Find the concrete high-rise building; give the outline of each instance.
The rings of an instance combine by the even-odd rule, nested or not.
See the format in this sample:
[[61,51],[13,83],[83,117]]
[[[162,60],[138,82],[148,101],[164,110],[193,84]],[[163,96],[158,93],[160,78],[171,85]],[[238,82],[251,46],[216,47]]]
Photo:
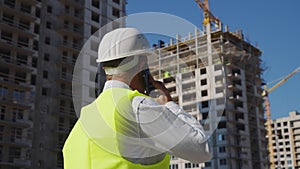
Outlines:
[[5,0],[0,0],[0,17],[1,23],[0,32],[1,36],[0,41],[0,104],[1,111],[0,120],[0,168],[6,169],[19,168],[31,168],[31,159],[30,159],[32,144],[32,129],[33,125],[32,120],[34,108],[35,90],[33,75],[36,75],[36,70],[37,64],[36,59],[38,55],[38,51],[34,45],[36,35],[34,32],[34,23],[37,19],[34,13],[36,9],[37,1],[27,1]]
[[[1,36],[0,43],[0,100],[0,168],[6,169],[19,168],[27,168],[34,169],[41,168],[50,169],[63,167],[63,160],[61,150],[65,140],[77,119],[74,109],[72,99],[72,76],[74,65],[81,49],[86,40],[102,26],[120,17],[125,16],[125,10],[126,0],[54,0],[50,1],[44,0],[0,0],[0,15],[1,23],[0,32]],[[96,56],[87,56],[88,62],[90,67],[96,66],[95,62]],[[122,25],[116,23],[107,29],[111,30]],[[97,51],[97,43],[90,45],[92,50]]]
[[275,166],[276,168],[280,168],[295,169],[300,168],[300,116],[299,112],[295,111],[289,113],[289,116],[275,119],[271,121],[272,131],[272,145],[274,152],[273,157],[275,161]]
[[[202,123],[205,121],[204,129],[208,131],[216,129],[210,139],[210,148],[213,156],[211,161],[201,164],[194,164],[176,157],[172,157],[170,169],[175,169],[196,168],[215,169],[219,168],[226,169],[239,168],[256,169],[268,167],[267,141],[265,137],[264,118],[264,112],[262,104],[261,89],[262,78],[261,77],[261,51],[256,47],[245,40],[241,31],[233,32],[222,29],[215,29],[210,34],[196,30],[195,33],[183,38],[179,36],[171,39],[169,43],[160,43],[156,52],[158,56],[158,60],[151,64],[150,69],[155,78],[165,83],[173,98],[187,112],[194,116]],[[217,126],[214,120],[219,118],[220,120]]]
[[[35,111],[33,122],[36,127],[33,128],[33,137],[32,168],[63,168],[63,159],[61,151],[65,140],[77,119],[74,109],[72,97],[72,81],[74,65],[77,58],[82,47],[88,38],[104,25],[116,19],[125,15],[125,0],[57,0],[55,1],[42,1],[40,8],[40,22],[37,26],[39,27],[39,43],[37,77]],[[96,57],[86,56],[84,59],[89,66],[93,67],[97,66],[95,62]],[[97,51],[97,45],[90,44],[91,50]],[[115,25],[109,29],[117,28],[120,25]]]

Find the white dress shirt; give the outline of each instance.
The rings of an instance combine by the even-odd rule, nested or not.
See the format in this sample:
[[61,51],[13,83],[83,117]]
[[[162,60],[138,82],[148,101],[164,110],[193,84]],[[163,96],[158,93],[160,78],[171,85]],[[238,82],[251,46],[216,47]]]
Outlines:
[[[156,102],[153,98],[140,96],[135,96],[132,101],[132,111],[128,115],[134,117],[135,121],[120,122],[125,124],[117,124],[129,129],[126,134],[131,137],[140,138],[139,141],[125,141],[121,137],[118,141],[120,146],[120,152],[123,156],[123,157],[132,162],[146,165],[156,163],[160,161],[164,158],[164,152],[173,155],[195,163],[201,163],[210,160],[211,156],[208,149],[207,138],[201,125],[193,116],[187,113],[181,108],[175,102],[171,101],[163,105]],[[128,85],[120,81],[114,80],[110,80],[105,83],[104,90],[112,88],[123,88],[132,90]]]

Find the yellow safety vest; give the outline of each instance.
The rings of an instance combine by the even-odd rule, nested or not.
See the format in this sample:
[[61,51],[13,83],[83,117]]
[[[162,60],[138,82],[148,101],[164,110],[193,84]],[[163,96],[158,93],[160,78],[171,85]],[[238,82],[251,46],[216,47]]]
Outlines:
[[166,154],[164,159],[158,163],[150,165],[146,165],[136,164],[129,161],[122,157],[119,151],[116,133],[115,118],[119,118],[118,114],[123,110],[127,110],[126,106],[131,106],[131,101],[134,96],[145,96],[137,91],[120,88],[113,88],[106,90],[92,103],[82,108],[80,117],[67,139],[63,148],[64,164],[64,169],[168,169],[170,162],[170,155]]

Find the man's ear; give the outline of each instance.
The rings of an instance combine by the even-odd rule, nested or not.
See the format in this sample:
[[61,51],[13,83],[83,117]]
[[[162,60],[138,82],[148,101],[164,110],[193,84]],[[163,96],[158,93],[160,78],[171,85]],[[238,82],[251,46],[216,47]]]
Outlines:
[[147,60],[145,58],[144,60],[142,56],[139,61],[139,66],[138,64],[139,68],[139,71],[146,70],[144,69],[148,68]]

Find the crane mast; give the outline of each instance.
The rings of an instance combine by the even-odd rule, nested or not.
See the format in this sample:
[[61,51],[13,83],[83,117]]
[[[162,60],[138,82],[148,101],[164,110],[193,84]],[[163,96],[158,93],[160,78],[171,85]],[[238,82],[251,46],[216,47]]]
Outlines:
[[300,66],[297,68],[292,72],[286,76],[272,87],[268,89],[266,84],[265,86],[264,84],[264,89],[262,95],[264,98],[264,102],[266,113],[266,118],[267,122],[266,123],[267,127],[268,145],[269,154],[270,162],[270,167],[271,169],[275,169],[274,151],[273,149],[272,138],[272,132],[271,119],[270,104],[268,96],[268,94],[276,89],[284,83],[290,78],[300,71]]

